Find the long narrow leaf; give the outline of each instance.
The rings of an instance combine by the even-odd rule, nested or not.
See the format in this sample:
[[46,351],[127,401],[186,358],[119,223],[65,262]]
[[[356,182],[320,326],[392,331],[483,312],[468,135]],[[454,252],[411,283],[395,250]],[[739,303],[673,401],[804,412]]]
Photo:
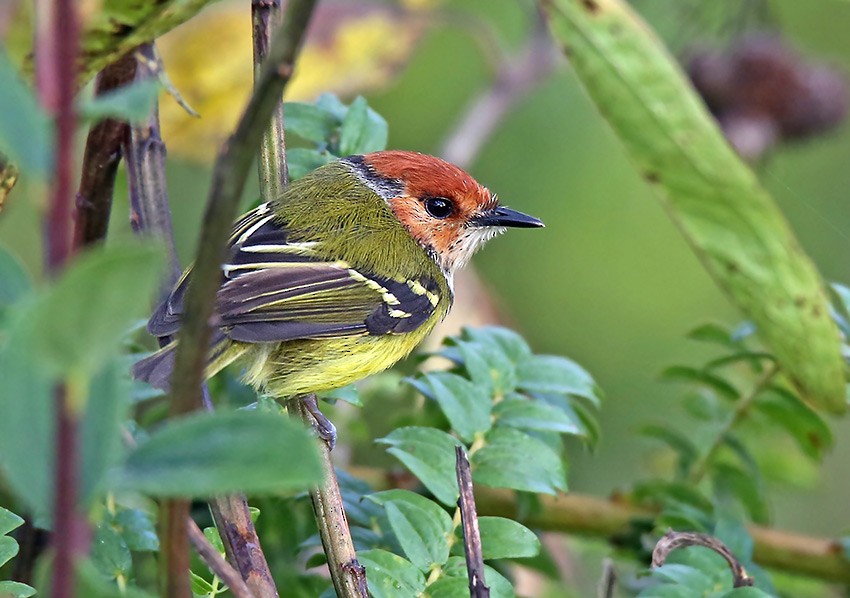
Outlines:
[[785,219],[751,170],[737,157],[672,58],[647,27],[622,0],[542,0],[554,38],[564,50],[583,85],[669,213],[719,286],[757,326],[761,337],[776,356],[782,368],[812,405],[835,412],[845,411],[844,376],[837,329],[830,316],[822,282],[810,259],[803,253]]

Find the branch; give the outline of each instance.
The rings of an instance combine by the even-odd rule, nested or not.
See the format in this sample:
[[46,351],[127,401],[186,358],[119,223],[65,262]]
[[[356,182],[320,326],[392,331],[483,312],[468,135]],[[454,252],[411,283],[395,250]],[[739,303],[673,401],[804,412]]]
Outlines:
[[[85,246],[105,239],[108,227],[118,166],[121,160],[121,147],[128,132],[128,124],[123,121],[107,118],[92,126],[88,134],[84,152],[81,178],[76,197],[76,217],[74,235],[74,243],[78,246]],[[121,87],[133,81],[136,71],[136,61],[130,52],[105,68],[97,76],[95,87],[95,95],[101,95]]]
[[[165,170],[166,158],[166,147],[161,138],[157,104],[145,122],[130,127],[124,143],[125,164],[129,186],[130,220],[134,233],[150,235],[161,240],[167,249],[170,265],[170,275],[163,288],[170,289],[180,276],[181,271],[174,244]],[[136,64],[136,81],[156,79],[158,66],[154,44],[143,44],[132,53]]]
[[[616,542],[616,538],[626,536],[633,532],[635,523],[651,523],[658,514],[653,510],[633,505],[625,499],[608,499],[575,493],[563,494],[557,496],[539,495],[537,508],[520,517],[520,509],[514,492],[480,486],[475,488],[478,512],[482,516],[498,516],[520,520],[529,527],[544,531],[558,532]],[[747,528],[754,541],[753,561],[765,567],[830,582],[850,583],[850,562],[844,555],[842,544],[838,539],[819,538],[798,533],[751,524]],[[377,490],[396,487],[400,479],[389,471],[356,467],[349,470],[355,476],[366,481]]]
[[[310,490],[315,516],[336,593],[341,598],[369,598],[365,568],[358,562],[349,529],[341,495],[330,454],[330,448],[326,442],[319,442],[323,472],[321,485]],[[292,417],[297,416],[315,428],[316,422],[304,400],[296,398],[287,401],[287,409]]]
[[[35,13],[37,17],[35,42],[36,82],[38,96],[43,106],[56,118],[55,163],[44,230],[46,269],[54,277],[73,255],[71,231],[73,204],[74,137],[77,121],[74,104],[76,69],[75,59],[79,41],[77,15],[73,0],[42,0],[36,3]],[[79,478],[79,427],[77,415],[73,408],[75,387],[60,380],[54,388],[56,435],[54,472],[53,527],[54,554],[52,584],[52,595],[56,598],[71,598],[74,594],[74,570],[76,561],[85,553],[88,533],[87,521],[78,510],[77,498]]]
[[[273,112],[270,124],[264,131],[258,162],[259,185],[261,200],[265,202],[279,197],[287,185],[288,177],[285,147],[283,102],[279,100]],[[255,83],[259,80],[263,64],[268,55],[273,32],[279,28],[281,19],[281,0],[252,0],[253,59]]]
[[458,506],[460,510],[464,543],[464,548],[469,584],[470,598],[489,598],[491,589],[486,585],[483,552],[481,542],[478,519],[473,491],[473,486],[469,460],[463,446],[457,446],[455,450],[456,454],[456,473],[459,490]]
[[227,560],[240,574],[256,598],[278,598],[278,593],[253,523],[245,495],[218,496],[209,502],[214,521],[224,544]]
[[701,546],[709,549],[717,553],[724,558],[729,566],[733,576],[733,588],[754,586],[754,580],[746,571],[741,563],[723,542],[712,536],[705,534],[690,532],[676,532],[670,530],[657,542],[652,554],[651,568],[656,568],[664,565],[670,553],[677,549],[692,546]]
[[193,520],[189,518],[187,522],[188,534],[190,541],[201,558],[211,571],[225,583],[236,598],[255,598],[238,572],[222,557],[218,551],[207,539],[202,531]]

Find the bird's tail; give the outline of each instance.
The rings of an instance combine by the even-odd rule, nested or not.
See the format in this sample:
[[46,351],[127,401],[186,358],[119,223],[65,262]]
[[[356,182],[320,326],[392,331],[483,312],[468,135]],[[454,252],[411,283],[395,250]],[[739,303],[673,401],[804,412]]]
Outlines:
[[[170,382],[174,367],[176,349],[178,344],[176,340],[164,346],[157,352],[135,363],[132,369],[132,376],[136,379],[147,382],[156,388],[166,391],[170,391]],[[210,349],[205,370],[205,378],[211,377],[241,355],[245,351],[244,347],[234,345],[222,332],[216,330],[210,342]]]

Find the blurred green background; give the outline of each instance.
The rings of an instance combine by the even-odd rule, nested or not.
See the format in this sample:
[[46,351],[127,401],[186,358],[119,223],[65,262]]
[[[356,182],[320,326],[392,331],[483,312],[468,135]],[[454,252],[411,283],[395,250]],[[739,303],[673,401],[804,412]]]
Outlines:
[[[536,351],[568,355],[590,370],[608,395],[601,416],[602,440],[593,455],[576,445],[571,451],[570,486],[573,491],[606,494],[667,466],[655,445],[636,432],[647,423],[683,417],[679,405],[683,389],[658,381],[658,373],[670,363],[698,363],[707,349],[684,339],[688,330],[709,320],[735,324],[740,318],[721,295],[625,157],[615,138],[577,85],[566,61],[560,58],[554,73],[511,110],[469,169],[477,179],[498,193],[504,203],[540,217],[548,226],[540,232],[514,231],[495,241],[473,262],[513,323],[529,339]],[[390,122],[390,147],[437,153],[470,102],[493,82],[493,72],[486,55],[462,19],[449,18],[430,26],[394,78],[366,94],[371,105]],[[804,246],[828,280],[850,283],[850,207],[846,193],[850,186],[850,127],[808,143],[780,148],[757,169],[785,213]],[[850,421],[835,419],[836,445],[819,476],[805,468],[784,472],[785,481],[771,488],[776,525],[810,533],[834,535],[846,530],[850,477],[844,474],[850,455]],[[850,74],[850,3],[833,0],[809,2],[778,0],[766,3],[782,32],[805,54],[823,59]],[[169,165],[169,184],[179,251],[184,264],[191,254],[209,179],[209,165],[194,163],[173,151]],[[438,6],[485,22],[508,52],[521,44],[535,19],[532,4],[515,0],[464,0]],[[0,240],[37,272],[40,262],[38,190],[23,182],[0,219]],[[675,48],[716,31],[683,6],[701,4],[676,0],[646,0],[634,4]],[[113,217],[113,234],[129,235],[125,181],[120,179]],[[743,2],[722,1],[728,15]],[[192,20],[178,34],[197,26]]]

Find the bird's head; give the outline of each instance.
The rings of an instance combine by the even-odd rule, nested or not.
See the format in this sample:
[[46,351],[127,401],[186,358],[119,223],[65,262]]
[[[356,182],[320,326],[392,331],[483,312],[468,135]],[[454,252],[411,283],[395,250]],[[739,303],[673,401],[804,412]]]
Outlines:
[[499,205],[498,198],[463,170],[439,158],[410,151],[382,151],[346,159],[361,179],[385,200],[393,213],[410,234],[435,260],[448,274],[464,265],[484,242],[505,231],[506,227],[536,228],[544,226],[540,220],[517,211]]

